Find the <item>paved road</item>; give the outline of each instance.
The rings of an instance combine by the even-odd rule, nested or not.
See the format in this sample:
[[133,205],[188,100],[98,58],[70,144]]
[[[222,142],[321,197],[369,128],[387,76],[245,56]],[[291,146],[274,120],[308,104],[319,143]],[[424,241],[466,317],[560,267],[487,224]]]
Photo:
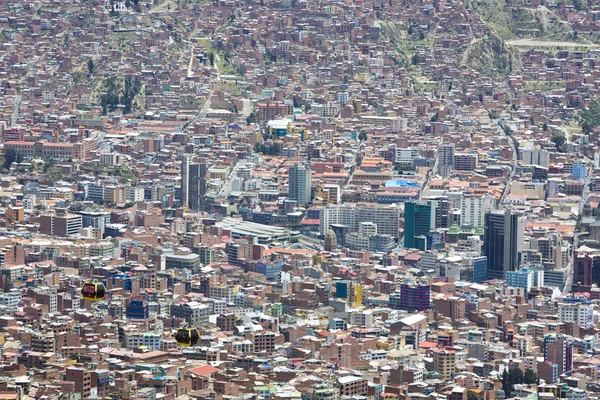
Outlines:
[[[202,107],[193,119],[188,123],[186,124],[189,126],[193,125],[197,120],[206,116],[209,109],[210,109],[211,103],[211,99],[213,95],[214,91],[214,85],[212,90],[210,91],[206,101]],[[215,63],[214,67],[215,67],[217,74],[217,82],[220,81],[220,72],[217,63]],[[191,59],[190,61],[190,68],[191,66]]]
[[14,99],[14,107],[11,119],[11,126],[15,126],[18,120],[20,112],[21,96],[22,95],[16,95]]
[[497,124],[496,127],[499,134],[508,137],[509,141],[513,146],[513,163],[512,167],[511,172],[506,182],[506,185],[503,191],[500,201],[499,206],[503,205],[506,196],[510,191],[510,185],[512,181],[515,174],[516,168],[518,164],[518,151],[517,153],[518,144],[515,139],[511,136],[506,134],[504,130],[501,126]]
[[[564,292],[571,292],[573,280],[574,270],[574,252],[579,246],[579,241],[581,236],[589,235],[589,232],[580,232],[575,234],[573,241],[573,245],[571,251],[569,262],[567,266],[567,276],[565,280],[565,285],[563,289]],[[584,189],[584,192],[578,205],[578,215],[582,215],[583,208],[588,199],[590,193],[589,189],[593,173],[593,168],[588,166],[588,172],[586,178]]]
[[219,192],[217,196],[223,197],[227,197],[231,194],[232,190],[232,186],[233,180],[237,175],[237,171],[242,167],[253,163],[247,159],[243,159],[238,161],[228,175],[227,179],[225,183]]
[[556,41],[533,40],[531,39],[521,39],[519,40],[507,41],[505,44],[513,46],[536,47],[584,47],[588,48],[597,47],[599,46],[595,44],[580,43],[576,42]]
[[247,117],[252,113],[253,109],[252,105],[252,101],[248,99],[243,99],[243,104],[242,115],[246,117]]

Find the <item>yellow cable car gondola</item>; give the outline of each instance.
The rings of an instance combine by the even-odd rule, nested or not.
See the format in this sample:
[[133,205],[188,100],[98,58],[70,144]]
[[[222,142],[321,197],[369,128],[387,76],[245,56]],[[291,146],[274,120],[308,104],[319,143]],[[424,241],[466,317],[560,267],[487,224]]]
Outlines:
[[81,289],[81,293],[82,297],[86,300],[93,301],[101,301],[105,297],[106,291],[104,284],[99,282],[85,282]]
[[177,344],[184,347],[188,347],[193,346],[197,344],[199,340],[199,331],[195,328],[180,328],[176,333],[175,337]]

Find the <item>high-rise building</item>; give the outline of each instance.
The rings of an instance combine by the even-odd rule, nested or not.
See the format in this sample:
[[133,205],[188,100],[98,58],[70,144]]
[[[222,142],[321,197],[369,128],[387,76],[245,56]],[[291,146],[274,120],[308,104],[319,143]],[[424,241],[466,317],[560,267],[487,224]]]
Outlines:
[[521,160],[524,165],[536,165],[547,168],[549,166],[550,158],[550,152],[547,150],[541,149],[540,146],[534,146],[532,142],[527,142],[524,148],[520,149],[519,153]]
[[206,163],[203,159],[198,163],[190,163],[191,157],[190,155],[183,155],[181,174],[182,172],[181,194],[181,199],[183,204],[187,205],[188,208],[195,211],[203,209],[206,191],[206,175],[207,171],[206,167]]
[[445,380],[449,380],[452,378],[452,374],[456,372],[456,350],[439,349],[435,349],[432,354],[433,356],[433,370],[441,374]]
[[587,174],[587,167],[585,161],[579,160],[581,161],[575,161],[572,166],[572,176],[574,179],[581,180],[586,180]]
[[432,210],[432,228],[447,228],[451,225],[450,210],[450,201],[448,197],[442,196],[443,197],[430,198],[426,200],[431,204]]
[[586,286],[590,286],[594,283],[600,283],[600,252],[594,251],[591,249],[587,249],[593,251],[585,251],[585,249],[581,249],[574,252],[573,283],[577,283]]
[[68,382],[75,382],[74,392],[80,395],[84,399],[90,397],[91,393],[91,375],[89,371],[84,368],[70,367],[65,369],[65,376],[64,380]]
[[590,329],[593,325],[593,316],[594,306],[590,304],[572,303],[558,303],[558,322],[563,323],[567,322],[576,324],[583,329]]
[[477,167],[477,163],[478,159],[477,154],[469,153],[464,154],[455,154],[454,159],[454,168],[458,171],[474,171]]
[[454,159],[455,147],[454,143],[441,143],[438,148],[438,162],[440,166],[454,166]]
[[495,207],[496,199],[492,195],[479,196],[473,193],[465,193],[460,202],[461,224],[466,225],[470,225],[474,227],[480,226],[484,226],[484,217],[486,212],[493,209]]
[[488,273],[487,256],[482,256],[473,258],[474,276],[474,283],[482,283],[488,279]]
[[399,232],[399,211],[397,208],[388,206],[366,206],[344,205],[331,205],[326,207],[321,208],[319,213],[320,225],[320,231],[323,235],[331,228],[336,234],[338,241],[338,245],[344,244],[344,235],[348,232],[359,232],[361,222],[373,222],[377,227],[377,234],[390,235],[397,239]]
[[518,256],[523,246],[524,234],[524,219],[514,212],[509,210],[494,210],[485,213],[484,255],[487,256],[488,264],[488,279],[505,279],[505,271],[516,271],[518,268]]
[[544,352],[544,361],[549,361],[558,365],[558,375],[571,372],[573,369],[573,343],[568,336],[552,334],[547,334],[544,338],[543,350]]
[[400,288],[399,305],[399,309],[411,312],[428,310],[430,307],[430,296],[431,290],[428,284],[423,285],[423,284],[412,285],[408,284],[402,284]]
[[511,287],[522,288],[527,292],[534,286],[540,287],[543,286],[543,270],[536,270],[529,268],[525,267],[515,271],[506,271],[505,274],[506,282],[507,286]]
[[428,234],[432,227],[432,220],[431,216],[432,212],[432,206],[430,202],[417,201],[419,202],[413,202],[405,203],[404,246],[406,249],[412,248],[416,248],[416,238],[419,236]]
[[298,201],[298,204],[304,206],[310,203],[311,199],[311,188],[312,182],[310,169],[308,165],[296,163],[289,168],[289,199]]
[[455,145],[452,143],[441,143],[438,148],[438,171],[441,175],[445,177],[450,175],[454,169],[455,155]]
[[206,192],[206,163],[203,159],[197,164],[190,165],[189,178],[188,207],[192,210],[202,210],[204,207],[204,203]]
[[64,212],[53,212],[40,217],[40,233],[62,237],[77,234],[82,227],[82,216],[77,214],[72,214]]
[[183,155],[181,169],[181,202],[185,205],[187,205],[189,200],[189,184],[190,162],[190,155]]

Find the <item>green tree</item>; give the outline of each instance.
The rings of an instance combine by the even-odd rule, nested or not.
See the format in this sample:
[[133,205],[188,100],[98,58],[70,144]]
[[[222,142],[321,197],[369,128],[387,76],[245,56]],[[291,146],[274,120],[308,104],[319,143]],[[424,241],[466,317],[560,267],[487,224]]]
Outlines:
[[432,117],[431,116],[430,122],[434,122],[438,121],[439,117],[439,115],[437,111]]
[[413,65],[417,65],[418,63],[418,59],[417,54],[415,54],[413,55],[411,60]]
[[511,367],[509,373],[510,379],[513,384],[522,384],[524,380],[524,376],[523,372],[520,368],[516,367]]
[[92,58],[89,58],[87,64],[88,70],[90,74],[93,74],[94,72],[95,66]]
[[49,169],[53,167],[54,163],[54,159],[50,157],[46,157],[45,159],[44,157],[45,164],[44,162],[43,171],[45,173],[47,173]]
[[529,368],[525,371],[523,381],[524,384],[533,384],[537,383],[538,379],[537,375],[534,370],[533,370]]
[[557,149],[561,150],[566,140],[565,134],[561,131],[554,131],[551,137],[551,141],[556,145]]
[[422,31],[420,31],[419,34],[419,40],[424,40],[425,38],[425,33]]
[[209,55],[209,61],[211,66],[214,66],[215,56],[213,52],[210,52]]
[[582,129],[584,133],[588,134],[596,127],[600,125],[600,100],[597,99],[591,102],[589,106],[580,114],[580,122]]
[[5,152],[4,156],[4,160],[3,167],[7,169],[9,169],[12,163],[16,161],[17,157],[17,153],[15,149],[13,148],[8,148]]
[[514,385],[511,379],[510,375],[506,369],[503,372],[501,380],[502,385],[502,389],[505,393],[505,397],[507,398],[511,397],[512,392],[514,387]]
[[587,0],[573,0],[573,5],[577,11],[584,11],[587,9],[588,5],[588,4]]
[[246,119],[247,124],[249,125],[251,124],[256,123],[257,120],[256,115],[254,111],[252,111],[248,117]]
[[480,400],[478,396],[473,392],[472,391],[468,391],[467,394],[467,400]]
[[361,141],[362,142],[367,140],[368,139],[368,135],[367,132],[363,131],[361,131],[358,136],[359,141]]
[[75,361],[78,362],[80,361],[80,355],[76,353],[71,353],[69,356],[70,359]]
[[547,123],[543,123],[542,127],[543,131],[547,131],[548,129],[548,127]]

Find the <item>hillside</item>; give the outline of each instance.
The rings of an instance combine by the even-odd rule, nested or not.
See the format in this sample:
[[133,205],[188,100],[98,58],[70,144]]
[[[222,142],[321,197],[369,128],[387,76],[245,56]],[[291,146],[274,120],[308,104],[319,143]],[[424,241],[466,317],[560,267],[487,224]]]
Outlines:
[[488,35],[481,39],[471,43],[464,52],[460,61],[460,65],[480,71],[494,71],[505,74],[521,72],[521,61],[518,52],[510,47],[501,39],[495,35]]
[[533,8],[514,6],[514,2],[491,0],[471,0],[466,3],[479,13],[484,21],[504,40],[512,40],[522,38],[546,38],[554,40],[574,40],[576,37],[570,24],[563,20],[551,10],[544,6]]

